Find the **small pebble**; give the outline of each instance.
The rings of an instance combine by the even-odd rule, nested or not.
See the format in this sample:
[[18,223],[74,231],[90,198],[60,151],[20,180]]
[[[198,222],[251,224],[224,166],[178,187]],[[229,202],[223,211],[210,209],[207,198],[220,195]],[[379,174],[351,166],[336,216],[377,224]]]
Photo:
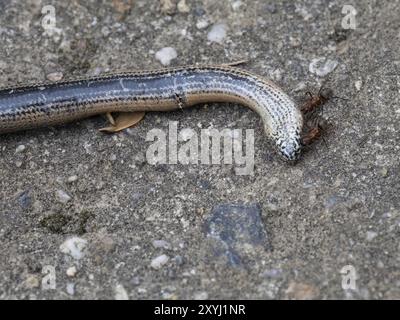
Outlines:
[[379,234],[373,231],[367,231],[366,234],[366,239],[367,241],[371,241],[375,239],[378,235]]
[[326,57],[320,57],[322,58],[317,58],[312,60],[309,66],[309,71],[314,74],[315,74],[320,77],[323,77],[327,75],[333,71],[337,66],[338,65],[338,61],[325,58]]
[[87,240],[75,236],[75,237],[68,238],[65,242],[60,245],[60,250],[62,253],[67,254],[74,258],[74,259],[78,260],[84,257],[85,253],[85,250],[87,246]]
[[54,82],[62,80],[63,76],[63,73],[61,72],[55,72],[48,74],[46,77],[48,80]]
[[178,255],[174,257],[174,262],[175,260],[176,265],[182,265],[184,261],[182,256]]
[[177,8],[180,13],[188,13],[190,10],[189,6],[187,5],[186,0],[180,0],[177,5]]
[[115,288],[115,300],[129,300],[129,297],[127,292],[125,288],[120,284],[118,284]]
[[212,42],[221,43],[223,42],[226,36],[226,32],[227,28],[225,24],[215,24],[217,25],[213,25],[210,31],[207,35],[207,39]]
[[271,75],[272,79],[278,82],[279,81],[281,81],[283,77],[283,71],[280,69],[276,69],[272,71],[270,75]]
[[18,199],[21,206],[22,207],[25,209],[29,208],[31,206],[32,202],[32,198],[31,198],[29,190],[26,190],[20,194]]
[[39,280],[37,276],[33,275],[29,275],[25,280],[24,283],[25,287],[29,289],[35,288],[39,287]]
[[195,299],[193,300],[207,300],[208,298],[208,293],[206,291],[202,291],[202,292],[195,293],[193,298]]
[[70,295],[74,295],[75,291],[75,284],[73,283],[67,283],[66,288],[67,293]]
[[104,26],[101,28],[101,32],[104,37],[106,37],[111,33],[110,29],[106,26]]
[[66,272],[67,276],[72,277],[74,277],[76,275],[77,271],[76,267],[74,266],[70,267],[69,267]]
[[200,30],[203,29],[207,28],[209,26],[209,22],[205,19],[200,19],[196,24],[196,28]]
[[71,183],[77,181],[78,180],[78,176],[74,175],[69,177],[68,176],[67,182]]
[[140,278],[136,276],[137,277],[133,277],[130,282],[132,284],[136,286],[140,284]]
[[304,283],[299,283],[292,281],[289,284],[288,288],[285,293],[286,293],[286,295],[289,299],[304,300],[309,300],[314,299],[319,295],[319,291],[318,288],[312,285]]
[[362,81],[361,80],[357,80],[355,83],[355,87],[357,91],[360,91],[362,86]]
[[263,277],[268,278],[277,278],[281,276],[282,275],[282,271],[279,269],[266,269],[262,274]]
[[156,51],[155,58],[159,61],[160,61],[162,65],[166,66],[170,65],[171,61],[176,58],[177,58],[177,53],[175,49],[171,47],[167,47],[163,48],[157,52]]
[[294,47],[299,47],[301,44],[302,43],[300,38],[296,37],[290,37],[289,40],[291,46]]
[[167,255],[163,254],[163,255],[157,257],[152,260],[150,266],[154,269],[158,270],[159,269],[163,266],[169,261],[169,257]]
[[58,201],[65,204],[66,203],[70,201],[71,199],[71,198],[66,192],[62,190],[58,190],[56,193]]
[[176,294],[166,291],[168,292],[162,292],[161,294],[161,298],[164,300],[177,300],[177,298]]
[[143,294],[147,293],[147,290],[144,288],[138,288],[137,291],[139,294]]
[[26,146],[24,145],[21,145],[17,146],[17,147],[15,151],[15,153],[19,153],[23,152],[26,148]]
[[167,241],[163,240],[153,240],[152,245],[156,248],[170,249],[171,247],[171,246]]
[[174,2],[175,1],[169,0],[160,0],[161,11],[162,13],[171,15],[175,13],[176,6]]
[[233,10],[236,11],[240,9],[243,4],[243,2],[239,0],[235,1],[231,4]]

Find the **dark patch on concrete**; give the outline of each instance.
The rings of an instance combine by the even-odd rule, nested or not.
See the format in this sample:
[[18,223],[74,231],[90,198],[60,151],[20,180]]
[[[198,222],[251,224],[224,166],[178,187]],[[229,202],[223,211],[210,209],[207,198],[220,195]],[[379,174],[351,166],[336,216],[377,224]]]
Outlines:
[[242,204],[226,204],[215,206],[204,224],[204,232],[209,239],[215,256],[221,257],[225,257],[228,264],[235,267],[243,266],[243,261],[247,257],[249,248],[267,248],[267,235],[261,217],[261,209],[259,204],[248,205]]
[[66,227],[71,220],[71,218],[70,217],[63,214],[62,214],[56,213],[58,214],[51,214],[42,218],[40,221],[40,225],[45,228],[49,231],[53,233],[61,234],[66,232]]
[[60,234],[71,234],[82,235],[87,232],[87,226],[90,219],[95,216],[89,211],[84,210],[80,212],[73,215],[69,215],[61,213],[53,213],[48,215],[44,217],[40,220],[40,225],[45,228],[49,231],[53,233]]

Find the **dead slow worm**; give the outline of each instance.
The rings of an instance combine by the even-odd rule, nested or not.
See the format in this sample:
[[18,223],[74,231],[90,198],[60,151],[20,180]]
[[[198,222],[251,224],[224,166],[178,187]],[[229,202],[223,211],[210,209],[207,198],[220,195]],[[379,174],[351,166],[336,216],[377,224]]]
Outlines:
[[167,111],[208,102],[226,102],[242,104],[257,112],[261,118],[267,135],[271,138],[282,156],[289,161],[298,160],[302,147],[300,136],[303,124],[302,113],[284,91],[271,81],[244,70],[229,66],[187,66],[159,70],[121,73],[81,79],[38,84],[0,89],[0,134],[45,126],[60,124],[100,114],[121,113],[134,113],[138,115],[134,121],[120,120],[118,124],[110,117],[113,126],[105,129],[109,131],[117,131],[139,121],[146,111]]

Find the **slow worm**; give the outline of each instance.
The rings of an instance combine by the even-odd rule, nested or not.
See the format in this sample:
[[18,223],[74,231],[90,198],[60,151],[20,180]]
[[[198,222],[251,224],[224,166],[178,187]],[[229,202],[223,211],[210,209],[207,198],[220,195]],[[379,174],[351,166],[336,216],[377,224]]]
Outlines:
[[228,102],[242,104],[257,112],[263,121],[265,131],[272,139],[281,155],[287,160],[292,161],[299,157],[302,146],[300,139],[303,123],[302,114],[287,94],[273,82],[249,72],[229,66],[189,66],[159,70],[123,73],[73,80],[0,89],[0,134],[27,129],[64,123],[100,114],[114,112],[167,111],[208,102]]

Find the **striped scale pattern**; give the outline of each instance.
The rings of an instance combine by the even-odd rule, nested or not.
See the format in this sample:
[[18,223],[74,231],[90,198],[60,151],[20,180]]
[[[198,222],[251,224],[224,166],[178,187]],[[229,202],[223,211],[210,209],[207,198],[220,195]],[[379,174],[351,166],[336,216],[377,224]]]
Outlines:
[[279,151],[286,160],[296,160],[301,152],[300,134],[302,129],[303,121],[301,113],[290,98],[275,84],[254,74],[236,68],[225,66],[189,66],[159,70],[121,73],[81,79],[6,88],[0,90],[0,134],[43,126],[54,125],[109,112],[160,111],[167,111],[207,102],[230,102],[243,104],[259,114],[263,122],[265,131],[274,141]]

